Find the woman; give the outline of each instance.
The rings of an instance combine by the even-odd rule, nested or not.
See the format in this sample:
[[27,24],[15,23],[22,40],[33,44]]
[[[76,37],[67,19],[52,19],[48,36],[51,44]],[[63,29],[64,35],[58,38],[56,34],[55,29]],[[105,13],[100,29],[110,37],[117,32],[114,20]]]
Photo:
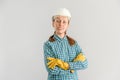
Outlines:
[[53,27],[55,30],[54,34],[51,36],[50,36],[49,40],[47,40],[44,44],[44,53],[45,65],[48,72],[48,80],[78,80],[77,73],[77,72],[75,71],[80,70],[87,68],[88,64],[87,60],[84,54],[83,53],[81,48],[75,40],[67,35],[66,32],[69,26],[70,21],[71,17],[71,15],[69,11],[65,8],[60,8],[62,9],[57,10],[53,16],[52,17],[52,23]]

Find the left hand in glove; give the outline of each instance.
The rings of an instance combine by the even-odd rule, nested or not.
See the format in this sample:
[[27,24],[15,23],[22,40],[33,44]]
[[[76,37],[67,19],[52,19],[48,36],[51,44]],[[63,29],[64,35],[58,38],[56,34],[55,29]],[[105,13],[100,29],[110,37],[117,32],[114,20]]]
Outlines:
[[85,57],[81,52],[73,61],[81,61],[81,62],[85,61],[86,58]]
[[[73,60],[74,62],[77,61],[81,61],[81,62],[85,61],[86,57],[81,53],[79,53],[79,55]],[[72,73],[75,71],[73,70],[69,71]]]

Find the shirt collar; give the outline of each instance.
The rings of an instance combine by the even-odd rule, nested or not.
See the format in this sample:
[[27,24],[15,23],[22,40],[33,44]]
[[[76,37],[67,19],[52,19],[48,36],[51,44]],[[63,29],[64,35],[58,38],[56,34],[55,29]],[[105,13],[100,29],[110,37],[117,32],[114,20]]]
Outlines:
[[62,41],[63,40],[67,40],[66,34],[63,38],[60,38],[58,35],[54,34],[54,38],[57,40]]

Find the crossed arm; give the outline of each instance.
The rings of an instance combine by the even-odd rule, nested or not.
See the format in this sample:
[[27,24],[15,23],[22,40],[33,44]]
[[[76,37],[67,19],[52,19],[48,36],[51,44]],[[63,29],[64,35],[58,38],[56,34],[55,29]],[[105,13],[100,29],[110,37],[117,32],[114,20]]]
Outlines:
[[44,45],[44,53],[45,65],[47,69],[47,71],[51,73],[52,74],[65,74],[71,72],[72,72],[73,74],[74,70],[79,70],[87,68],[88,62],[84,54],[83,53],[79,53],[74,59],[73,61],[69,62],[65,62],[59,59],[53,57],[54,55],[50,53],[53,53],[49,47],[50,46]]

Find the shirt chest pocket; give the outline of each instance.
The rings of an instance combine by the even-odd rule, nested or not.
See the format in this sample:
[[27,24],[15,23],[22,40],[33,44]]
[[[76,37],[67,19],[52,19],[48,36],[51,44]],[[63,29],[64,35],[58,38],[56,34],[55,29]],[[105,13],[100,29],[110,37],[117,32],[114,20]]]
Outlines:
[[64,53],[65,50],[62,48],[54,48],[54,54],[55,56],[53,57],[63,60],[65,60],[67,55],[65,51]]

